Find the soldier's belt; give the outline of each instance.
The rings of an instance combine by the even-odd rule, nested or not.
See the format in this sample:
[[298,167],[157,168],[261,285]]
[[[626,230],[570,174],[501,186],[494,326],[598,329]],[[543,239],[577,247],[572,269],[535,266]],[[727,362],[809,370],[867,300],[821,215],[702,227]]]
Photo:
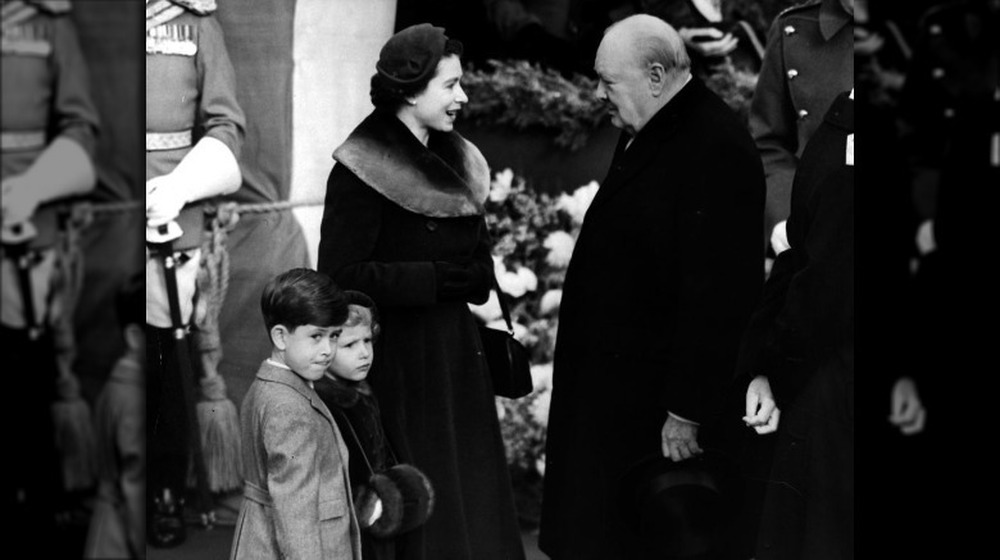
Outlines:
[[147,132],[145,136],[146,151],[158,151],[179,149],[188,147],[192,145],[192,130],[188,130],[176,132]]
[[4,131],[0,133],[0,150],[5,152],[10,151],[36,149],[46,146],[46,136],[45,131]]

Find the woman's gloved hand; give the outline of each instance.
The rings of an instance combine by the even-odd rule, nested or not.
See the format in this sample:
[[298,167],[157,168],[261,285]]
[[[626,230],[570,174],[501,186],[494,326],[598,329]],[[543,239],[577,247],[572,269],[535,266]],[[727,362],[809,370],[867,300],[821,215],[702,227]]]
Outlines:
[[438,261],[435,262],[436,292],[439,301],[463,301],[472,293],[480,289],[483,283],[482,270],[475,265]]

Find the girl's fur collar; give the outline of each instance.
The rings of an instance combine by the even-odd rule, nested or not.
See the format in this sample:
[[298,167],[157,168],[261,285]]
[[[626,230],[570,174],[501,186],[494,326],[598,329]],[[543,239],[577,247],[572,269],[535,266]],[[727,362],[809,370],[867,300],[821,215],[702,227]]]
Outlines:
[[398,118],[390,112],[375,110],[355,129],[344,143],[335,150],[333,157],[376,191],[407,210],[430,217],[447,217],[481,215],[484,211],[483,205],[489,193],[490,173],[485,159],[477,148],[456,132],[443,133],[432,130],[428,146],[422,145]]

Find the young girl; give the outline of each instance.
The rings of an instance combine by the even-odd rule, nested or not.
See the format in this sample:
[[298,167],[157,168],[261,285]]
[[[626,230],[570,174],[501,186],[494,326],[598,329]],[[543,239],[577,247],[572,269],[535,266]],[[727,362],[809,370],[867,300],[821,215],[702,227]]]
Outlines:
[[345,290],[349,306],[348,318],[338,339],[336,354],[326,375],[316,382],[316,391],[330,409],[344,434],[351,458],[349,471],[356,503],[356,510],[362,530],[362,546],[364,559],[389,560],[395,558],[395,544],[393,536],[409,530],[423,523],[430,514],[433,507],[433,492],[427,478],[410,466],[394,470],[388,477],[382,474],[398,463],[382,427],[378,402],[366,379],[374,359],[374,342],[380,330],[375,304],[368,296],[358,291]]
[[355,513],[347,468],[348,451],[330,412],[312,387],[322,377],[337,353],[337,339],[348,310],[344,296],[328,276],[301,267],[279,275],[266,286],[260,300],[264,321],[273,345],[271,357],[263,362],[243,401],[241,411],[241,428],[244,471],[244,501],[239,515],[230,558],[361,559],[359,527]]

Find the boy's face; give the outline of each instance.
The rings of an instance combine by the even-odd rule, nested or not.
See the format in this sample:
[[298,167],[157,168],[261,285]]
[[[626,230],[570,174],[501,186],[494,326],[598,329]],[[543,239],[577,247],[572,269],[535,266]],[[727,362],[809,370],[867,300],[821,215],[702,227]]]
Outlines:
[[360,381],[367,377],[373,358],[373,345],[371,329],[369,325],[359,324],[344,328],[337,341],[336,355],[332,361],[331,370],[338,377],[353,381]]
[[314,325],[302,325],[291,331],[279,324],[272,332],[275,345],[282,351],[285,364],[301,377],[311,381],[319,380],[331,363],[337,352],[337,337],[341,331],[340,327],[321,327]]

